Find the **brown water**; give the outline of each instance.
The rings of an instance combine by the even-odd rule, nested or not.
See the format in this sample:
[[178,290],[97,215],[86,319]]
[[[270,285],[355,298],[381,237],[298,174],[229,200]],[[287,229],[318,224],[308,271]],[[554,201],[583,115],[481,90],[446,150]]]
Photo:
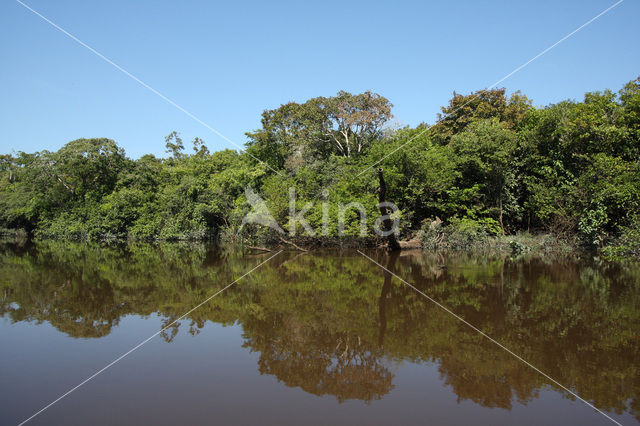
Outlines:
[[[283,252],[34,418],[32,424],[301,424],[353,423],[374,424],[614,424],[591,408],[354,251],[318,251],[307,253]],[[133,245],[122,249],[64,243],[42,243],[37,246],[0,248],[0,424],[18,424],[275,253],[253,254],[198,245]],[[640,268],[557,257],[513,259],[505,256],[440,255],[408,251],[397,257],[369,251],[369,255],[622,424],[637,424],[640,419]]]

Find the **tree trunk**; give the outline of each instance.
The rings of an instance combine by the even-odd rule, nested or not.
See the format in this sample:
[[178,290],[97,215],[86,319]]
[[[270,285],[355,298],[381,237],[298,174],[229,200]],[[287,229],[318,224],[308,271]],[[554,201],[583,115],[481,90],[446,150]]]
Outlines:
[[[382,203],[386,201],[386,184],[384,180],[383,173],[383,169],[379,167],[378,171],[379,183],[378,195],[379,203]],[[394,231],[387,236],[388,248],[390,251],[400,250],[401,248]],[[383,225],[384,231],[388,231],[392,229],[392,220],[388,217],[383,220]],[[388,211],[387,207],[380,206],[380,212],[382,216],[388,216],[391,212]]]
[[503,221],[503,212],[502,199],[500,196],[499,201],[499,221],[503,235],[505,235],[505,231]]
[[393,271],[397,260],[400,253],[396,252],[392,252],[387,256],[387,260],[384,272],[384,278],[383,285],[381,289],[381,293],[378,300],[379,316],[378,322],[379,328],[378,341],[378,345],[381,349],[384,344],[384,338],[386,331],[387,325],[386,300],[391,291],[392,275],[389,271]]

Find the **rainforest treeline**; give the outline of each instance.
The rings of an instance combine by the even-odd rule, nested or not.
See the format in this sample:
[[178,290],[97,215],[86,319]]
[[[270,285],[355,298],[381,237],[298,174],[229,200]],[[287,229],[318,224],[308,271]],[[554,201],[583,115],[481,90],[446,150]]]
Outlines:
[[[367,209],[366,222],[371,229],[377,216],[377,168],[383,168],[388,200],[398,205],[402,237],[419,234],[426,248],[444,246],[456,236],[470,242],[495,236],[544,233],[571,240],[578,245],[618,255],[640,255],[640,78],[629,82],[617,92],[609,90],[586,93],[582,101],[569,100],[538,108],[519,91],[508,95],[504,89],[483,90],[466,95],[454,94],[433,125],[422,124],[414,128],[392,126],[392,103],[382,96],[370,92],[314,98],[304,103],[291,102],[262,114],[261,128],[247,134],[246,150],[210,152],[199,137],[187,148],[177,131],[166,136],[167,159],[148,155],[131,160],[113,140],[102,138],[72,140],[56,152],[14,153],[0,156],[0,226],[7,232],[20,229],[35,237],[92,240],[220,239],[225,241],[278,242],[277,231],[257,225],[242,225],[242,219],[251,209],[246,198],[247,187],[262,197],[277,222],[288,232],[291,187],[295,189],[297,212],[312,202],[304,216],[316,234],[299,231],[308,238],[359,238],[362,213],[355,209],[346,210],[344,233],[340,234],[337,219],[340,204],[359,202]],[[329,229],[322,228],[322,216],[329,213]]]

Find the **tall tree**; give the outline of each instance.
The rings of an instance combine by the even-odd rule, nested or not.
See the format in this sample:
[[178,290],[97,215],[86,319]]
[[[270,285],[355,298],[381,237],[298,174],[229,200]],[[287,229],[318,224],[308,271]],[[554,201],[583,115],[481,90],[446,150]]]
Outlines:
[[528,111],[532,110],[531,101],[519,92],[514,92],[510,97],[506,97],[506,89],[500,87],[499,89],[481,90],[465,96],[454,92],[453,98],[449,101],[449,105],[441,108],[442,112],[438,117],[438,121],[431,129],[432,133],[444,143],[448,143],[452,136],[463,131],[472,121],[495,118],[504,123],[506,128],[516,130],[520,126]]
[[287,164],[298,165],[307,161],[322,160],[333,154],[345,157],[351,157],[363,153],[371,142],[381,137],[383,125],[392,117],[391,110],[392,104],[385,98],[370,91],[355,95],[342,91],[334,97],[316,97],[302,104],[292,102],[283,105],[276,109],[264,111],[262,115],[262,129],[247,134],[249,140],[248,145],[251,153],[266,161],[271,161],[275,167],[283,167]]
[[124,165],[125,160],[124,151],[112,140],[104,138],[96,138],[92,139],[78,139],[68,143],[55,153],[44,151],[38,155],[33,165],[50,178],[51,183],[60,185],[74,198],[84,199],[88,193],[95,193],[99,196],[103,195],[112,190],[116,182],[118,173]]
[[193,148],[195,155],[201,156],[205,156],[209,154],[209,151],[204,141],[198,137],[196,137],[193,142]]
[[166,152],[171,154],[173,159],[178,159],[185,155],[181,152],[184,150],[184,144],[177,131],[172,131],[169,135],[165,137],[165,142]]
[[516,134],[502,126],[496,119],[478,121],[469,126],[465,131],[452,138],[453,149],[458,158],[460,171],[462,175],[462,184],[466,187],[480,185],[484,198],[485,206],[489,212],[494,211],[504,233],[503,217],[505,208],[505,201],[513,202],[509,189],[509,183],[514,180],[513,155],[516,144]]

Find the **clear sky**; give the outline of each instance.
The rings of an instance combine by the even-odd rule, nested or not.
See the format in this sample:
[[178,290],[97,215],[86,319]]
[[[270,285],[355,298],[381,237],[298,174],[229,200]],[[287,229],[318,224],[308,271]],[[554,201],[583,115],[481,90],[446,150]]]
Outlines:
[[[301,102],[314,96],[331,96],[341,89],[354,93],[371,90],[391,99],[397,123],[408,125],[434,121],[441,105],[446,104],[454,90],[460,93],[486,88],[614,3],[610,0],[498,1],[347,1],[151,1],[23,0],[29,5],[241,146],[246,140],[244,132],[260,127],[260,112],[292,100]],[[51,26],[14,0],[0,2],[0,83],[2,91],[0,118],[3,134],[0,152],[54,150],[79,137],[106,137],[116,140],[133,159],[147,153],[164,156],[164,136],[176,129],[187,143],[196,136],[203,138],[211,150],[235,147]],[[581,100],[585,91],[617,89],[640,74],[640,1],[627,0],[502,83],[509,91],[520,90],[540,106],[569,98]]]

